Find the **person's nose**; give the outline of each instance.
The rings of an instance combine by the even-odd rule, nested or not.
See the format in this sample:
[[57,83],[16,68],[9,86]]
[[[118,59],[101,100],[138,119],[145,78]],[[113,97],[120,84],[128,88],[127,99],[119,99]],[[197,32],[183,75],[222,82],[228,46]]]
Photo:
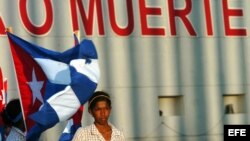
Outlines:
[[105,114],[105,110],[103,108],[101,111],[101,116],[104,116]]

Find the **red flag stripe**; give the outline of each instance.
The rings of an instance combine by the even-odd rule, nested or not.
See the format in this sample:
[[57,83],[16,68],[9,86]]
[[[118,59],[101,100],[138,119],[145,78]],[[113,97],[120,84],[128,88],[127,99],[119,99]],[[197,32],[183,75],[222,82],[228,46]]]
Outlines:
[[0,90],[4,89],[3,88],[3,77],[1,67],[0,69]]

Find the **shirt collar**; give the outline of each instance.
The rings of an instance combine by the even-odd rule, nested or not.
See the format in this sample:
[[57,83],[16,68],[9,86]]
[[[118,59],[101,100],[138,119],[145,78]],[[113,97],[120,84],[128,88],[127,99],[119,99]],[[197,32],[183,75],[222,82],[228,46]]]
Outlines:
[[20,130],[20,129],[13,126],[11,130],[15,130],[13,131],[15,132],[24,136],[25,136],[25,133]]
[[92,123],[91,128],[91,133],[94,134],[99,134],[99,132],[94,123],[93,125]]
[[[112,130],[112,135],[116,135],[114,136],[118,135],[121,135],[120,131],[114,127],[111,123],[107,123],[111,126]],[[94,125],[96,124],[92,124],[91,127],[91,133],[97,135],[101,135],[98,130],[96,126]]]

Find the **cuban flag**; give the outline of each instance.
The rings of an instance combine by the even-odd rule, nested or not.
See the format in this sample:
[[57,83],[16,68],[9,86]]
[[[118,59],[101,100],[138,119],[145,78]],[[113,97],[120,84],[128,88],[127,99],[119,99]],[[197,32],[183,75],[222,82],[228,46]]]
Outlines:
[[7,79],[5,78],[3,78],[3,76],[1,68],[0,69],[0,111],[1,113],[4,108],[5,108],[7,100]]
[[[3,78],[2,71],[0,67],[0,112],[2,112],[6,105],[7,101],[7,79],[5,78]],[[1,118],[0,120],[0,126],[1,138],[3,141],[4,137],[4,124]]]
[[[74,135],[78,128],[82,126],[81,123],[82,116],[84,107],[82,104],[76,113],[75,113],[71,119],[69,119],[65,128],[59,139],[59,141],[70,141],[72,140]],[[76,33],[75,31],[73,35],[74,39],[74,42],[75,46],[79,44],[79,42],[78,38],[76,34]]]
[[88,100],[96,89],[100,76],[97,53],[93,42],[89,40],[83,40],[80,44],[61,53],[60,52],[52,51],[26,41],[10,33],[7,33],[9,40],[13,59],[19,88],[27,131],[27,140],[33,141],[38,140],[42,132],[49,128],[53,127],[56,123],[70,119],[77,111],[81,105],[88,101]]

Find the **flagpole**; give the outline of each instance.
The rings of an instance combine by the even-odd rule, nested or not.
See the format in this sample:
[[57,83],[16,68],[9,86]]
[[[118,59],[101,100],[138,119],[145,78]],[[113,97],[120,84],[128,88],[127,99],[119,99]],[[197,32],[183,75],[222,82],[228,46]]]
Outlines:
[[[21,95],[19,87],[19,83],[17,79],[17,74],[16,76],[17,72],[16,74],[16,69],[14,69],[15,73],[15,80],[17,84],[17,89],[19,97],[21,108],[23,119],[26,132],[27,130],[26,119],[25,119],[23,106],[22,102]],[[14,33],[12,27],[7,27],[6,30],[6,32],[8,32],[12,34]],[[11,60],[12,58],[12,62],[14,62],[13,57],[12,55]],[[13,64],[13,68],[15,68],[14,64],[12,63]],[[7,101],[6,105],[8,103]]]
[[8,104],[7,103],[7,96],[8,98],[7,94],[8,84],[7,80],[9,79],[5,78],[3,80],[3,87],[5,91],[4,98],[4,105]]
[[74,32],[74,33],[79,41],[80,41],[80,32],[81,31],[77,30],[75,31]]

